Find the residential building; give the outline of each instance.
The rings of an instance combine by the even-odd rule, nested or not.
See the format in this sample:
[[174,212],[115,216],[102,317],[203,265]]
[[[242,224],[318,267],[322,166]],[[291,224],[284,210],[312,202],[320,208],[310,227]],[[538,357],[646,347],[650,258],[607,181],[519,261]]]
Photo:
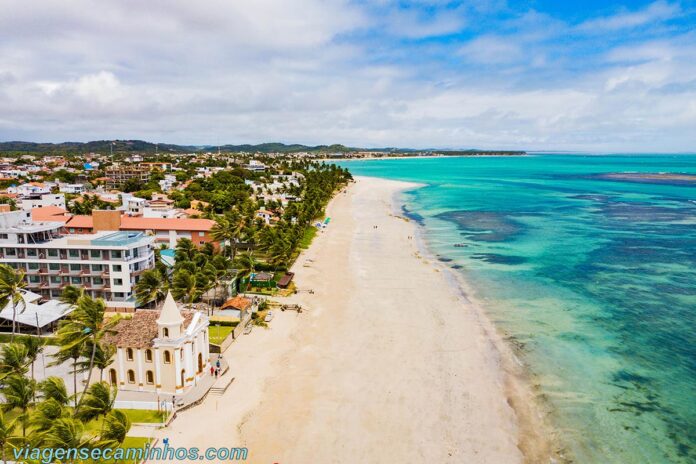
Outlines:
[[135,309],[134,287],[142,272],[154,267],[154,238],[141,232],[121,232],[107,231],[90,234],[66,236],[62,233],[64,223],[57,221],[34,222],[29,211],[0,212],[0,261],[26,273],[27,288],[39,294],[46,299],[58,298],[67,284],[84,288],[90,296],[105,298],[110,309],[131,311]]
[[66,207],[65,194],[41,194],[38,198],[22,198],[20,208],[26,210],[31,210],[35,208],[54,207],[65,209]]
[[107,188],[112,189],[119,188],[129,180],[134,179],[142,184],[149,182],[151,173],[150,169],[134,165],[123,165],[119,166],[111,166],[106,169],[107,184]]
[[153,236],[157,244],[163,244],[173,249],[180,238],[188,238],[195,244],[200,246],[210,242],[217,247],[217,242],[211,237],[211,230],[216,221],[205,219],[171,218],[154,218],[122,216],[120,212],[115,210],[95,210],[92,216],[80,215],[73,216],[65,224],[64,231],[69,234],[77,234],[92,233],[105,230],[136,231],[142,232]]
[[81,194],[86,191],[86,187],[84,184],[76,183],[60,183],[59,186],[59,191],[63,193],[74,194]]
[[169,292],[160,311],[137,311],[131,319],[122,319],[114,328],[114,334],[107,335],[106,341],[116,346],[117,350],[114,362],[108,369],[107,379],[113,385],[118,385],[119,390],[147,391],[159,394],[182,395],[200,383],[204,376],[209,375],[210,364],[208,318],[203,312],[180,310]]
[[252,171],[258,172],[262,172],[266,170],[266,165],[261,162],[257,160],[250,160],[249,164],[243,165],[243,168]]

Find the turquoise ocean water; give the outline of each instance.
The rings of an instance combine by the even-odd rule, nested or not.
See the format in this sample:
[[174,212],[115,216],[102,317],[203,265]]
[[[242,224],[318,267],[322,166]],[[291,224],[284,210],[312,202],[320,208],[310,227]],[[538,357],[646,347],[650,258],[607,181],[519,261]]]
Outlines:
[[490,318],[516,347],[553,411],[552,418],[569,456],[580,463],[696,463],[696,185],[606,180],[600,174],[619,172],[675,172],[696,174],[696,155],[662,155],[604,156],[543,154],[523,157],[490,157],[352,161],[341,163],[354,174],[420,182],[426,186],[405,194],[405,211],[423,226],[425,239],[432,252],[467,278]]

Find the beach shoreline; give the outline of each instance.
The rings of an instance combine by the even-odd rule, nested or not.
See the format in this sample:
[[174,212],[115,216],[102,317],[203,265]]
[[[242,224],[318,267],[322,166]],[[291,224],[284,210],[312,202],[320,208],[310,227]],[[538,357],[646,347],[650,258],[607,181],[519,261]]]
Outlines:
[[286,300],[301,304],[308,310],[301,314],[279,311],[268,329],[257,328],[236,342],[224,353],[235,380],[221,397],[209,397],[203,404],[180,414],[171,426],[159,432],[158,438],[168,438],[176,446],[246,446],[250,462],[302,463],[306,462],[365,463],[406,462],[547,462],[535,435],[530,435],[510,393],[510,380],[502,365],[499,348],[482,323],[482,316],[455,286],[437,260],[429,259],[415,238],[419,226],[396,212],[398,194],[419,184],[363,177],[336,195],[326,210],[332,222],[299,257],[293,267],[299,292]]
[[[470,304],[470,310],[474,311],[482,328],[499,354],[499,364],[505,378],[505,391],[508,402],[515,412],[519,432],[518,445],[524,456],[525,462],[535,463],[540,462],[566,462],[567,458],[563,456],[560,438],[550,419],[551,405],[541,397],[535,387],[535,382],[529,369],[518,356],[515,348],[490,318],[485,309],[485,304],[476,297],[477,291],[463,275],[446,262],[440,261],[427,242],[425,226],[414,220],[416,233],[416,241],[420,253],[442,272],[444,280]],[[393,198],[394,214],[398,215],[406,213],[406,220],[412,220],[407,216],[411,212],[405,208],[407,204],[403,193],[420,188],[426,184],[416,184],[411,188],[407,188],[395,193]]]

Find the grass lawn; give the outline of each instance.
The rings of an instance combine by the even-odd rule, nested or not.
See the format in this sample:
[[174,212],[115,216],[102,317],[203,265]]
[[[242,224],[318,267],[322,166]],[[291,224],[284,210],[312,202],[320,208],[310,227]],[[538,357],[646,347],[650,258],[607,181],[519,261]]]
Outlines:
[[307,249],[316,235],[318,230],[315,226],[308,226],[305,230],[303,237],[300,241],[299,245],[301,249]]
[[124,409],[119,409],[125,413],[132,423],[138,422],[139,423],[160,423],[164,422],[164,412],[155,410]]
[[230,333],[235,327],[229,326],[215,326],[213,321],[209,327],[209,337],[210,343],[218,345],[222,343],[223,341]]

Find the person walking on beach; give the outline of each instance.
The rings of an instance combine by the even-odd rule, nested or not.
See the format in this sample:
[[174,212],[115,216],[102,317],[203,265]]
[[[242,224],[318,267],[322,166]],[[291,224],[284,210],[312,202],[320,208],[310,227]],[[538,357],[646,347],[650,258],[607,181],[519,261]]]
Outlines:
[[211,364],[210,371],[210,372],[211,377],[214,373],[214,368]]

